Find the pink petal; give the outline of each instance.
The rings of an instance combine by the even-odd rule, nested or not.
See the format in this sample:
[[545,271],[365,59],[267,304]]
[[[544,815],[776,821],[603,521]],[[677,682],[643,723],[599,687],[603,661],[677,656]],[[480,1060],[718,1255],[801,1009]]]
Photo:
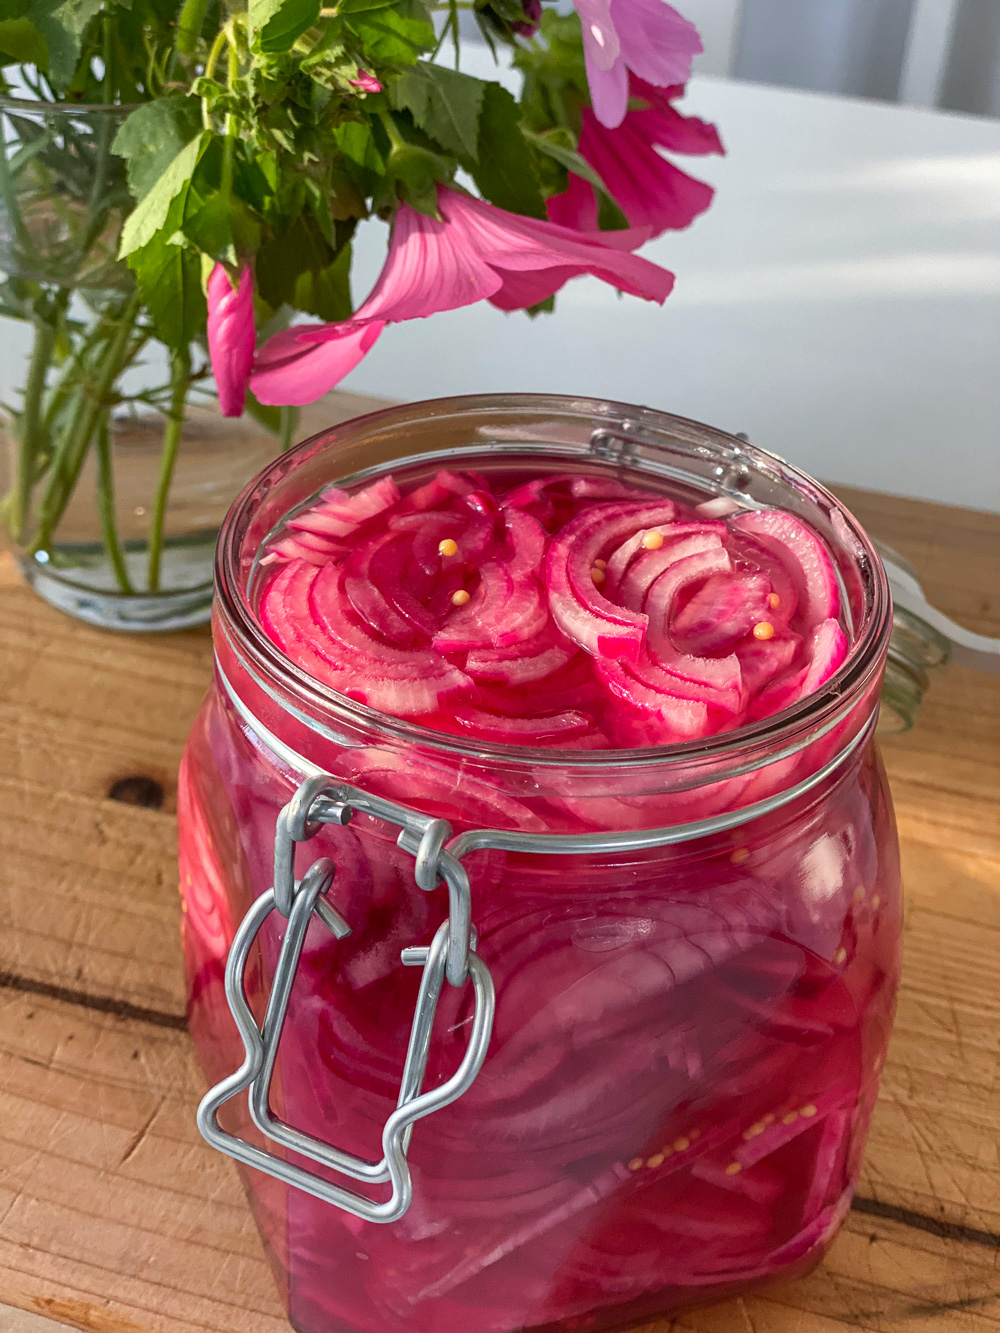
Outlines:
[[604,241],[604,233],[585,236],[558,225],[513,214],[452,190],[439,189],[439,208],[450,225],[461,229],[476,251],[488,257],[489,265],[507,280],[509,275],[555,269],[548,280],[533,287],[550,294],[572,276],[589,272],[625,292],[663,303],[673,286],[673,275],[658,266]]
[[242,268],[237,289],[233,287],[226,269],[221,263],[216,263],[207,283],[208,318],[207,333],[209,353],[218,393],[220,412],[225,417],[239,417],[243,412],[256,341],[253,304],[253,282],[249,268]]
[[[648,141],[668,150],[688,155],[726,154],[716,126],[692,116],[684,116],[674,107],[665,92],[634,76],[630,80],[630,93],[651,103],[650,108],[629,112],[629,118]],[[680,97],[684,89],[671,89],[665,91]]]
[[683,229],[710,206],[714,193],[710,186],[689,176],[659,155],[648,135],[646,116],[661,117],[660,111],[629,112],[619,128],[610,131],[601,126],[594,115],[585,108],[579,150],[601,177],[633,227],[648,227],[655,236],[668,229]]
[[580,176],[570,173],[568,188],[564,193],[548,198],[546,205],[549,221],[557,225],[584,232],[598,230],[598,208],[596,196],[592,186]]
[[567,281],[579,275],[580,269],[574,266],[526,272],[507,272],[503,274],[503,283],[498,292],[489,298],[491,304],[500,309],[510,311],[528,308],[546,300],[560,290]]
[[611,16],[617,32],[622,56],[627,66],[640,77],[659,87],[687,83],[693,57],[704,50],[696,26],[663,0],[610,0]]
[[594,112],[600,122],[611,129],[620,125],[626,113],[628,101],[628,73],[624,59],[620,58],[611,68],[606,70],[597,67],[588,58],[586,64],[588,83]]
[[[384,329],[384,320],[360,324],[351,321],[341,325],[298,326],[281,332],[273,336],[258,353],[251,378],[251,388],[260,402],[267,405],[303,405],[313,402],[331,389],[359,364]],[[323,332],[322,341],[315,336]]]
[[456,308],[490,297],[501,284],[486,259],[468,240],[461,228],[420,213],[405,203],[400,206],[394,221],[387,260],[372,292],[356,313],[355,320],[402,321]]
[[588,79],[591,66],[598,70],[609,70],[619,57],[619,40],[611,14],[611,0],[576,0],[576,8],[580,19],[586,60],[588,68]]

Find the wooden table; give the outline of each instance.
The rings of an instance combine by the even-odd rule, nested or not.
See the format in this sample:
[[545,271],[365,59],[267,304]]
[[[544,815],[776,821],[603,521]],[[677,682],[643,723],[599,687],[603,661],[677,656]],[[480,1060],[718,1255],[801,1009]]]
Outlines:
[[[232,1163],[203,1145],[193,1123],[203,1083],[185,1027],[174,847],[175,774],[186,731],[209,677],[211,647],[206,631],[131,638],[97,632],[48,609],[21,583],[9,558],[0,559],[0,1306],[0,1333],[48,1333],[53,1320],[97,1333],[284,1332],[287,1326]],[[917,729],[884,743],[901,829],[908,898],[905,967],[897,1024],[856,1204],[827,1261],[810,1278],[751,1298],[651,1325],[646,1333],[830,1333],[847,1328],[976,1333],[1000,1328],[1000,680],[955,668],[933,686]],[[912,558],[934,602],[971,627],[1000,636],[997,589],[1000,517],[850,491],[845,497],[870,529]],[[112,789],[147,805],[109,798]]]

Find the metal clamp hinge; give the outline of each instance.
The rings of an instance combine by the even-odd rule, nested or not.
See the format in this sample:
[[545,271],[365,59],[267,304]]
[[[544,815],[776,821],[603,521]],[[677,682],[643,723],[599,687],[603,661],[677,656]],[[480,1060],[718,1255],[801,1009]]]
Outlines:
[[[414,1122],[458,1099],[474,1081],[486,1056],[495,1010],[494,986],[486,965],[476,956],[468,877],[460,862],[442,847],[452,831],[446,821],[434,820],[323,775],[306,779],[280,813],[276,829],[274,885],[254,903],[237,930],[226,962],[225,993],[246,1053],[240,1069],[211,1089],[196,1113],[199,1130],[210,1144],[236,1159],[368,1221],[386,1223],[400,1219],[411,1203],[412,1191],[407,1155]],[[382,1128],[382,1159],[374,1163],[342,1150],[279,1120],[270,1107],[270,1089],[294,979],[311,918],[316,914],[338,940],[350,935],[350,926],[324,898],[336,875],[333,863],[324,857],[315,861],[299,882],[294,879],[295,844],[309,839],[326,823],[346,823],[356,810],[401,826],[397,845],[415,857],[415,880],[428,891],[443,880],[449,891],[449,914],[429,945],[402,949],[401,963],[423,969],[396,1109]],[[467,1048],[456,1072],[437,1088],[422,1092],[437,1005],[446,979],[453,986],[473,985],[474,1007]],[[250,1115],[266,1139],[327,1169],[370,1184],[391,1182],[390,1198],[373,1201],[291,1161],[225,1131],[217,1118],[224,1103],[246,1091]],[[265,920],[275,911],[288,918],[262,1025],[258,1026],[246,997],[244,979],[249,953]]]

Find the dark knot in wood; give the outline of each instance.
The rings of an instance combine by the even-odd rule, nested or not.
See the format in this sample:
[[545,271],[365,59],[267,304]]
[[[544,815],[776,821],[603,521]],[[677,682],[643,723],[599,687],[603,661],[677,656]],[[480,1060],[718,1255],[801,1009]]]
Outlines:
[[113,783],[108,792],[110,798],[122,803],[150,809],[161,809],[164,802],[164,790],[162,784],[149,776],[136,775],[122,778]]

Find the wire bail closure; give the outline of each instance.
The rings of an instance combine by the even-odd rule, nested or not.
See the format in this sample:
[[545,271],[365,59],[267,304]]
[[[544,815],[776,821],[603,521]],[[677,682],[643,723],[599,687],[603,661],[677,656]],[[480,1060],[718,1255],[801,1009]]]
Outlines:
[[[225,993],[246,1052],[241,1068],[210,1090],[197,1109],[198,1130],[211,1145],[240,1161],[370,1222],[389,1223],[403,1217],[413,1197],[407,1154],[414,1122],[460,1098],[478,1075],[489,1044],[495,1010],[495,992],[488,968],[476,955],[468,876],[458,860],[443,849],[452,831],[448,821],[433,819],[320,774],[305,779],[279,814],[276,828],[274,886],[257,899],[235,933],[225,971]],[[299,882],[294,879],[294,849],[328,823],[346,824],[357,809],[402,827],[396,843],[415,858],[415,879],[428,892],[444,880],[449,892],[449,914],[428,946],[403,948],[400,962],[423,969],[396,1109],[383,1126],[381,1161],[371,1163],[282,1122],[270,1108],[270,1089],[293,983],[310,921],[316,914],[338,941],[351,934],[351,927],[324,898],[334,881],[336,868],[328,858],[316,859]],[[456,1072],[441,1086],[422,1093],[437,1007],[445,980],[458,988],[472,981],[474,1009],[467,1048]],[[223,1130],[217,1119],[222,1105],[247,1091],[250,1116],[265,1138],[325,1168],[371,1184],[391,1182],[390,1198],[376,1202]],[[265,921],[275,911],[288,919],[262,1024],[258,1026],[247,1000],[244,979],[249,953]]]

